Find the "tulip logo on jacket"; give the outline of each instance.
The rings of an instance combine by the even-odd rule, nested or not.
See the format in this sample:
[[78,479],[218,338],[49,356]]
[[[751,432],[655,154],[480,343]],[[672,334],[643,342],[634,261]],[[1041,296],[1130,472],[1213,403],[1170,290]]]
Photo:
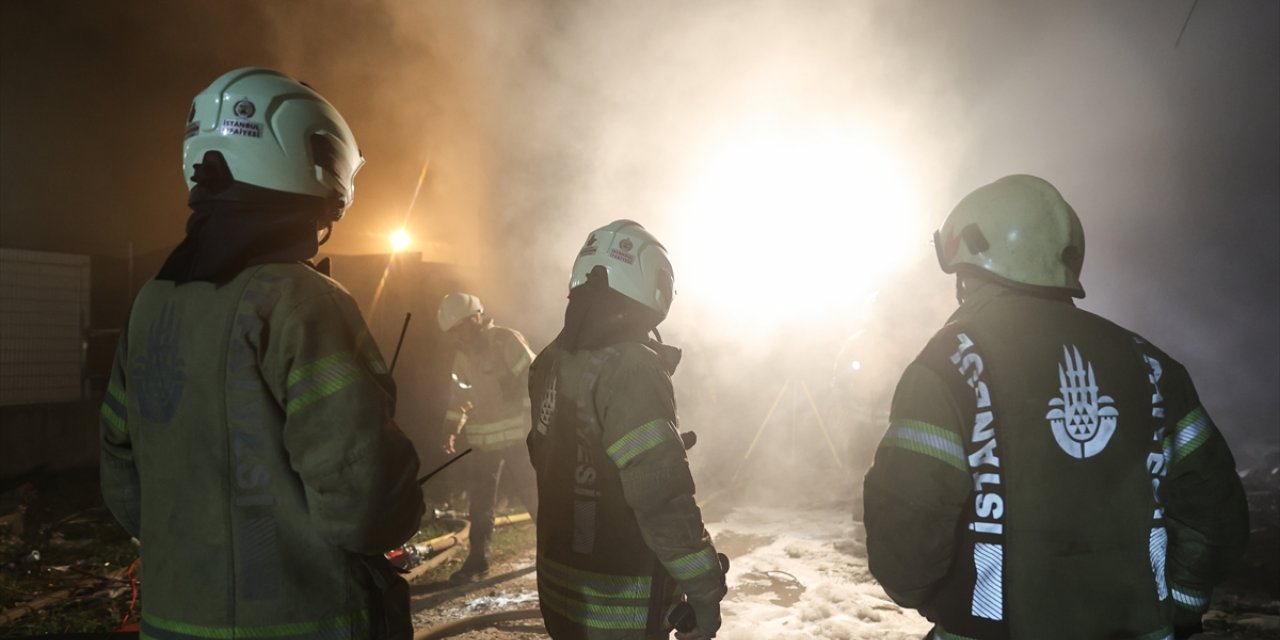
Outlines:
[[185,386],[185,361],[180,357],[179,340],[181,322],[174,304],[170,302],[162,310],[149,329],[142,354],[135,358],[130,373],[130,380],[138,386],[137,396],[140,411],[144,419],[153,423],[168,423],[175,414]]
[[1110,396],[1099,395],[1094,371],[1091,363],[1084,361],[1077,347],[1063,345],[1064,362],[1059,364],[1058,371],[1061,396],[1049,400],[1051,409],[1045,417],[1049,420],[1056,441],[1066,453],[1078,459],[1091,457],[1102,451],[1107,445],[1115,430],[1119,412]]

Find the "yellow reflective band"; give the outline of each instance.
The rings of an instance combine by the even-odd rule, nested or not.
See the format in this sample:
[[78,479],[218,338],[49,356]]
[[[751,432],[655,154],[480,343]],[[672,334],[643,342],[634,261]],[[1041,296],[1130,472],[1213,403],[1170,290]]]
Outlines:
[[624,435],[607,448],[606,452],[620,469],[624,467],[632,460],[643,453],[665,442],[678,440],[674,427],[668,419],[657,419],[643,424]]
[[567,567],[544,556],[538,559],[538,576],[575,593],[581,593],[587,596],[610,599],[646,600],[650,595],[651,576],[632,576],[605,574]]
[[119,433],[127,435],[127,400],[124,392],[118,385],[114,377],[110,382],[100,410],[100,414],[104,422]]
[[468,422],[467,429],[468,436],[477,435],[490,435],[509,430],[523,430],[524,422],[523,416],[515,416],[491,422],[481,423]]
[[288,377],[286,414],[290,415],[324,398],[334,394],[356,381],[360,376],[360,368],[348,354],[339,352],[325,357],[311,364],[292,371]]
[[148,613],[142,613],[142,635],[170,640],[229,640],[235,638],[294,638],[303,637],[327,640],[343,640],[367,637],[368,610],[312,622],[289,623],[273,625],[247,626],[208,626],[170,620]]
[[668,563],[664,563],[673,577],[681,581],[691,580],[711,570],[719,567],[719,561],[711,547],[704,547],[703,549],[676,559]]
[[590,628],[614,630],[644,630],[647,626],[648,606],[628,606],[592,604],[574,600],[551,589],[539,589],[539,596],[541,604],[567,619]]

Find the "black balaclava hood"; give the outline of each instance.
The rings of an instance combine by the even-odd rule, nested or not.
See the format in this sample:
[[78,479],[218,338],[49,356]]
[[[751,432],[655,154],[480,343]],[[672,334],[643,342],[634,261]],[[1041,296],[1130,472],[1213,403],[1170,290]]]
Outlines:
[[649,334],[661,320],[653,310],[609,288],[607,272],[598,266],[588,275],[587,282],[571,290],[566,310],[564,327],[556,339],[558,345],[569,352],[583,349],[592,350],[624,342],[647,342]]
[[189,201],[192,213],[187,223],[185,238],[168,257],[155,279],[170,280],[180,285],[192,281],[204,281],[221,284],[231,280],[246,267],[265,263],[305,261],[315,256],[320,243],[317,237],[318,225],[333,205],[324,198],[283,192],[234,181],[219,154],[215,159],[206,154],[205,163],[196,166],[196,184],[191,191]]

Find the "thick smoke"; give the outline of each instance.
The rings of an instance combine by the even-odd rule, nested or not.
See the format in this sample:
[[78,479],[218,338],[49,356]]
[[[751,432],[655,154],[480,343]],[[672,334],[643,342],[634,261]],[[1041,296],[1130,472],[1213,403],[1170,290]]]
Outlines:
[[[1084,276],[1090,296],[1081,304],[1146,335],[1187,364],[1224,433],[1243,453],[1259,442],[1275,448],[1277,349],[1277,194],[1277,8],[1265,2],[1200,7],[1179,47],[1173,46],[1187,6],[1084,3],[917,5],[900,3],[662,3],[562,5],[537,11],[481,11],[469,16],[500,34],[476,55],[494,56],[493,158],[492,210],[484,212],[483,288],[503,302],[506,318],[543,342],[555,334],[571,258],[588,230],[617,217],[637,218],[668,242],[679,279],[720,254],[716,232],[692,238],[684,230],[751,225],[782,228],[796,220],[796,210],[756,219],[731,210],[682,211],[673,197],[697,170],[711,131],[751,137],[768,131],[730,126],[744,119],[765,128],[841,118],[855,119],[893,143],[914,188],[921,244],[897,249],[912,255],[879,279],[879,294],[868,309],[869,290],[843,288],[842,274],[811,271],[809,261],[765,243],[733,249],[739,260],[769,262],[800,284],[825,283],[816,297],[812,287],[755,288],[724,282],[750,300],[728,300],[703,287],[700,297],[679,296],[665,327],[668,339],[688,347],[688,360],[676,379],[687,427],[698,429],[705,444],[691,455],[714,486],[732,476],[775,398],[779,403],[746,469],[759,470],[790,446],[799,460],[826,465],[829,446],[798,383],[805,382],[822,414],[832,409],[842,345],[854,339],[875,403],[951,307],[951,282],[933,266],[926,234],[965,192],[1008,173],[1035,173],[1055,182],[1081,215],[1090,241]],[[810,251],[857,254],[881,242],[870,229],[856,237],[831,238],[817,225]],[[878,434],[840,432],[840,424],[825,425],[846,464]],[[777,318],[785,319],[755,331],[751,317]],[[762,188],[744,178],[744,193]]]
[[[39,2],[5,3],[3,243],[55,249],[57,234],[23,213],[75,230],[104,197],[131,214],[125,223],[71,233],[90,251],[120,255],[130,239],[140,251],[164,249],[179,240],[182,217],[177,134],[190,97],[224,69],[251,64],[276,66],[314,85],[345,112],[368,158],[355,205],[327,249],[339,253],[385,252],[385,235],[404,223],[426,260],[455,263],[500,322],[523,330],[538,349],[559,330],[571,260],[588,231],[618,217],[638,220],[667,242],[680,291],[663,333],[688,352],[675,380],[686,426],[703,436],[691,457],[705,490],[775,467],[804,482],[821,481],[796,469],[849,470],[879,434],[849,427],[842,394],[882,406],[900,371],[953,307],[952,283],[933,266],[928,234],[969,190],[1010,173],[1034,173],[1054,182],[1080,214],[1088,237],[1083,305],[1143,334],[1188,365],[1209,410],[1238,452],[1276,445],[1280,258],[1275,250],[1280,208],[1280,7],[1271,2],[1199,3],[1179,47],[1173,46],[1189,7],[1171,3],[843,2],[448,3],[363,1],[292,3],[227,2],[211,7],[170,3],[54,10]],[[737,198],[689,200],[712,161],[738,146],[781,150],[767,172],[743,174]],[[819,182],[797,180],[794,201],[774,195],[783,177],[807,174],[844,184],[849,206],[829,225],[807,214]],[[828,132],[838,145],[866,138],[873,163],[790,154],[789,136]],[[860,198],[882,169],[900,178],[899,203]],[[82,190],[50,190],[47,175],[65,175],[68,161]],[[769,215],[727,206],[756,198],[780,205]],[[745,466],[743,457],[776,399],[773,416]],[[73,82],[56,91],[36,81],[59,74]],[[52,133],[69,122],[79,133],[65,142]],[[17,84],[40,109],[14,97]],[[145,136],[123,124],[147,121]],[[886,220],[906,235],[885,235]],[[890,260],[862,262],[887,250]]]

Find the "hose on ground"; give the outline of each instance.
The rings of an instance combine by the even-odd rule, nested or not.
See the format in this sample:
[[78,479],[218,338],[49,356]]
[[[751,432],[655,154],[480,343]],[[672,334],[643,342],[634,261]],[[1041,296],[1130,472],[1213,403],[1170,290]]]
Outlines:
[[[455,555],[460,548],[460,543],[468,539],[471,525],[468,519],[443,519],[443,522],[462,525],[458,531],[439,536],[416,546],[425,547],[428,553],[434,553],[438,554],[416,566],[404,577],[406,581],[411,582],[443,563]],[[501,526],[529,521],[531,517],[528,512],[495,517],[495,526]]]
[[470,522],[466,520],[449,520],[449,522],[462,524],[461,530],[440,536],[423,544],[433,552],[440,553],[416,566],[403,576],[407,582],[412,582],[457,554],[460,548],[459,542],[468,538],[470,527]]
[[497,623],[536,619],[541,619],[541,613],[539,609],[533,608],[520,609],[494,612],[453,620],[433,626],[415,633],[414,640],[436,640],[449,637],[480,628],[491,626]]

